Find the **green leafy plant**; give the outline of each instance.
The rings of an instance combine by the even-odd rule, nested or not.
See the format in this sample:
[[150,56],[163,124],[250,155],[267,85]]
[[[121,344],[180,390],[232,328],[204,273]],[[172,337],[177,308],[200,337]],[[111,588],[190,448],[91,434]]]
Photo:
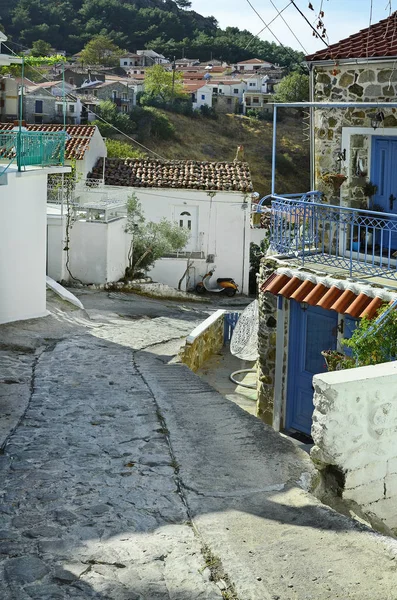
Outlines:
[[[364,316],[353,333],[352,337],[348,340],[344,339],[342,343],[353,351],[357,366],[376,365],[384,362],[388,362],[397,356],[397,311],[393,309],[384,319],[380,324],[376,325],[374,319],[371,320]],[[378,312],[377,318],[381,317],[390,307],[386,306]]]
[[141,204],[134,193],[127,200],[127,219],[126,232],[132,234],[132,239],[129,254],[129,266],[126,270],[126,277],[133,278],[138,271],[146,271],[160,258],[166,254],[182,250],[186,245],[190,237],[190,232],[187,228],[181,227],[177,224],[164,218],[157,222],[146,222]]
[[117,140],[106,138],[107,158],[145,158],[146,154],[134,148],[131,144]]

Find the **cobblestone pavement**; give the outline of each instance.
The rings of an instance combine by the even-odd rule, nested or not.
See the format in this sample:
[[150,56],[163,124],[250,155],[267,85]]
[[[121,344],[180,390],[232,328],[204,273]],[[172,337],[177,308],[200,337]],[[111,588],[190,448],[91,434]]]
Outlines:
[[[82,598],[165,600],[214,599],[222,597],[220,589],[209,578],[201,543],[194,533],[184,504],[180,496],[165,431],[152,396],[133,363],[133,350],[146,344],[187,334],[192,329],[192,320],[161,318],[132,322],[116,319],[100,327],[53,343],[37,356],[30,354],[14,356],[4,351],[0,357],[3,379],[6,373],[9,379],[5,386],[24,385],[31,394],[27,411],[1,456],[0,551],[1,564],[0,599],[5,600]],[[27,381],[27,371],[34,366],[31,390]]]
[[[294,600],[396,600],[396,543],[368,531],[321,505],[301,487],[312,467],[306,454],[224,398],[182,365],[170,362],[181,340],[206,315],[201,308],[151,303],[146,316],[142,298],[136,312],[141,318],[134,320],[134,308],[125,297],[96,294],[88,310],[91,320],[79,311],[62,315],[62,309],[52,311],[52,318],[0,329],[0,377],[8,399],[20,397],[24,414],[15,422],[0,459],[0,600],[54,600],[70,598],[112,600]],[[23,354],[16,346],[29,349]]]

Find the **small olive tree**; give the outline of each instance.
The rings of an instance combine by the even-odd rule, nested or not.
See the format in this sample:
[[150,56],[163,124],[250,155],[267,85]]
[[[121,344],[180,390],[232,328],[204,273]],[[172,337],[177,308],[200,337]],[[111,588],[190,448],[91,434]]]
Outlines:
[[146,223],[141,204],[134,193],[128,198],[127,205],[127,219],[126,232],[130,233],[132,237],[128,258],[129,260],[129,265],[126,270],[126,277],[133,278],[138,271],[146,271],[160,258],[166,254],[182,250],[186,245],[190,237],[190,231],[186,228],[181,227],[177,224],[164,218],[157,222],[150,221]]

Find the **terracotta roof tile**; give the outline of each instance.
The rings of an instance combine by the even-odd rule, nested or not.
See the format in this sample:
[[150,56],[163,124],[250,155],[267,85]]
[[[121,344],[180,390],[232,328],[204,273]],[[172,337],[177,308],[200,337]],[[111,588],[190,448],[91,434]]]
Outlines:
[[[65,130],[70,137],[67,141],[65,147],[65,158],[70,159],[83,160],[86,151],[88,150],[90,141],[95,131],[95,126],[89,125],[66,125]],[[27,131],[59,132],[64,130],[63,125],[50,124],[46,125],[40,125],[26,124]],[[14,123],[0,123],[0,131],[11,131],[14,127]]]
[[362,318],[365,314],[371,319],[375,317],[380,307],[385,304],[384,300],[377,296],[373,297],[368,295],[363,292],[358,294],[348,289],[342,290],[332,284],[330,288],[320,282],[316,284],[309,279],[301,279],[295,276],[283,274],[275,271],[261,287],[261,292],[267,292],[300,302],[304,302],[312,306],[317,306],[329,310],[333,310],[339,313],[348,315],[354,318]]
[[[178,160],[169,160],[165,161],[146,159],[112,159],[106,159],[105,168],[105,184],[117,186],[168,188],[181,188],[202,190],[251,192],[252,188],[251,176],[248,164],[241,162],[221,162]],[[89,176],[93,178],[102,178],[103,166],[102,158],[99,160]]]
[[315,61],[344,59],[353,58],[373,58],[397,56],[397,11],[393,14],[368,28],[362,30],[328,47],[306,57],[307,62]]

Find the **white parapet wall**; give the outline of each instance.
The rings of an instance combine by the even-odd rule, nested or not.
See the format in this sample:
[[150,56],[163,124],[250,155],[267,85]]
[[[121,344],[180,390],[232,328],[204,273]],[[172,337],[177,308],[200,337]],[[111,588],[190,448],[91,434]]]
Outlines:
[[321,470],[331,465],[343,472],[345,477],[343,499],[356,502],[370,518],[374,516],[393,531],[397,531],[397,361],[383,364],[316,375],[313,380],[315,390],[312,435],[315,445],[312,450],[312,458]]

